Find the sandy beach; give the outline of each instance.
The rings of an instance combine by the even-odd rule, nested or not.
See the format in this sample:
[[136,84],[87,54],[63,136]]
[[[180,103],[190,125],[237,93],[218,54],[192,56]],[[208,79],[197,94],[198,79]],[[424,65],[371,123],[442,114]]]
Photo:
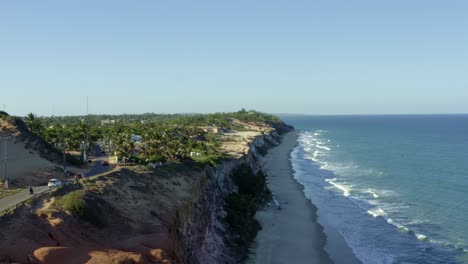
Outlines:
[[[322,226],[317,223],[316,207],[305,197],[302,190],[302,186],[293,179],[293,172],[290,160],[290,154],[292,150],[296,145],[298,136],[297,132],[291,132],[284,136],[282,144],[270,150],[268,155],[265,158],[265,169],[268,175],[268,185],[271,190],[278,201],[281,208],[279,211],[274,202],[262,211],[258,212],[256,217],[262,225],[263,229],[258,233],[255,244],[252,249],[253,253],[248,262],[260,264],[267,263],[318,263],[322,264],[333,263],[330,257],[324,249],[327,242]],[[343,242],[338,251],[343,252],[344,256],[351,255],[351,263],[355,263],[350,248]]]

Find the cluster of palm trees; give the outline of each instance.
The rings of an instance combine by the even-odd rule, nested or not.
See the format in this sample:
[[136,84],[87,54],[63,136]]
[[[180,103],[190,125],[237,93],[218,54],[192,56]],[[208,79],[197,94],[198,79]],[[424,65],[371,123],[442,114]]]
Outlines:
[[88,137],[96,138],[96,135],[90,134],[91,130],[91,126],[82,121],[81,123],[70,125],[63,125],[58,123],[51,125],[43,130],[40,134],[42,135],[45,140],[57,147],[59,145],[66,144],[69,150],[79,151],[83,150],[83,142],[87,141]]
[[[215,157],[220,156],[219,149],[221,143],[216,140],[207,140],[205,136],[205,132],[199,128],[191,126],[160,126],[153,123],[148,124],[142,124],[132,127],[130,126],[123,129],[120,127],[114,131],[107,134],[105,138],[112,143],[113,148],[121,158],[128,158],[133,156],[137,156],[143,160],[160,161],[179,161],[190,157],[190,152],[196,152]],[[136,143],[132,138],[132,135],[140,135],[142,138],[141,142]]]
[[[237,119],[242,121],[263,122],[280,122],[277,117],[254,111],[243,110],[232,113],[218,113],[206,115],[185,115],[153,116],[157,120],[142,124],[135,116],[128,116],[129,120],[124,120],[112,126],[103,126],[98,122],[99,116],[95,116],[93,120],[86,117],[87,123],[80,117],[40,118],[31,112],[23,119],[31,132],[41,136],[58,148],[81,152],[85,146],[89,150],[90,145],[83,146],[83,142],[95,142],[101,139],[112,144],[112,149],[121,158],[137,157],[146,160],[156,160],[172,161],[183,160],[191,156],[192,152],[200,153],[204,156],[208,156],[216,159],[222,156],[220,150],[221,143],[216,135],[206,133],[197,126],[204,125],[216,125],[220,127],[229,128],[233,126],[230,120]],[[139,135],[143,138],[137,142],[131,135]]]

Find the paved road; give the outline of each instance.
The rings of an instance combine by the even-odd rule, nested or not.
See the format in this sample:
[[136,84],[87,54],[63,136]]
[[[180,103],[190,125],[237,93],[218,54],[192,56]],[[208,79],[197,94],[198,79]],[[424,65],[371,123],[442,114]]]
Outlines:
[[[19,192],[9,196],[0,199],[0,213],[20,203],[25,201],[30,198],[38,195],[42,193],[51,189],[46,185],[42,186],[34,186],[33,188],[34,194],[32,195],[29,194],[29,189],[24,189]],[[95,176],[96,175],[101,174],[110,170],[113,166],[104,166],[102,162],[105,160],[108,160],[108,156],[102,153],[102,149],[98,146],[96,146],[95,153],[95,159],[96,161],[94,165],[85,175],[87,177]],[[63,182],[73,182],[73,179],[68,180]]]
[[85,174],[86,177],[89,177],[104,173],[110,170],[112,166],[105,166],[103,165],[103,161],[108,161],[108,155],[104,153],[102,153],[102,148],[98,145],[96,145],[94,152],[94,157],[95,163],[93,167],[86,173]]
[[0,199],[0,212],[2,212],[20,203],[25,201],[33,196],[37,196],[37,195],[46,191],[50,189],[46,186],[36,186],[34,187],[33,188],[34,194],[32,195],[29,194],[29,190],[27,189],[22,190],[19,192],[9,196]]

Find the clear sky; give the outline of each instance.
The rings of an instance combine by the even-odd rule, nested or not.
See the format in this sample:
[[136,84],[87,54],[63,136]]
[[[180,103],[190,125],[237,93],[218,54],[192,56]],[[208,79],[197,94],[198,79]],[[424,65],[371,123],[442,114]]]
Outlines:
[[0,1],[0,108],[4,103],[8,112],[17,115],[33,112],[42,115],[86,114],[86,95],[90,97],[90,113],[197,112],[232,111],[244,108],[276,113],[343,114],[416,113],[468,113],[468,1],[403,0],[281,1],[270,0],[202,1],[155,0],[121,1],[115,0]]

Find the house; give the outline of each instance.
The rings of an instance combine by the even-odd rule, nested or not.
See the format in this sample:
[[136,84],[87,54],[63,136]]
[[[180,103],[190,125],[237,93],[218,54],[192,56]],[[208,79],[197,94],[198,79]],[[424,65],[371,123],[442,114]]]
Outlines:
[[102,120],[100,121],[101,125],[101,126],[110,125],[114,125],[116,122],[116,120],[112,119],[104,119],[106,120]]

